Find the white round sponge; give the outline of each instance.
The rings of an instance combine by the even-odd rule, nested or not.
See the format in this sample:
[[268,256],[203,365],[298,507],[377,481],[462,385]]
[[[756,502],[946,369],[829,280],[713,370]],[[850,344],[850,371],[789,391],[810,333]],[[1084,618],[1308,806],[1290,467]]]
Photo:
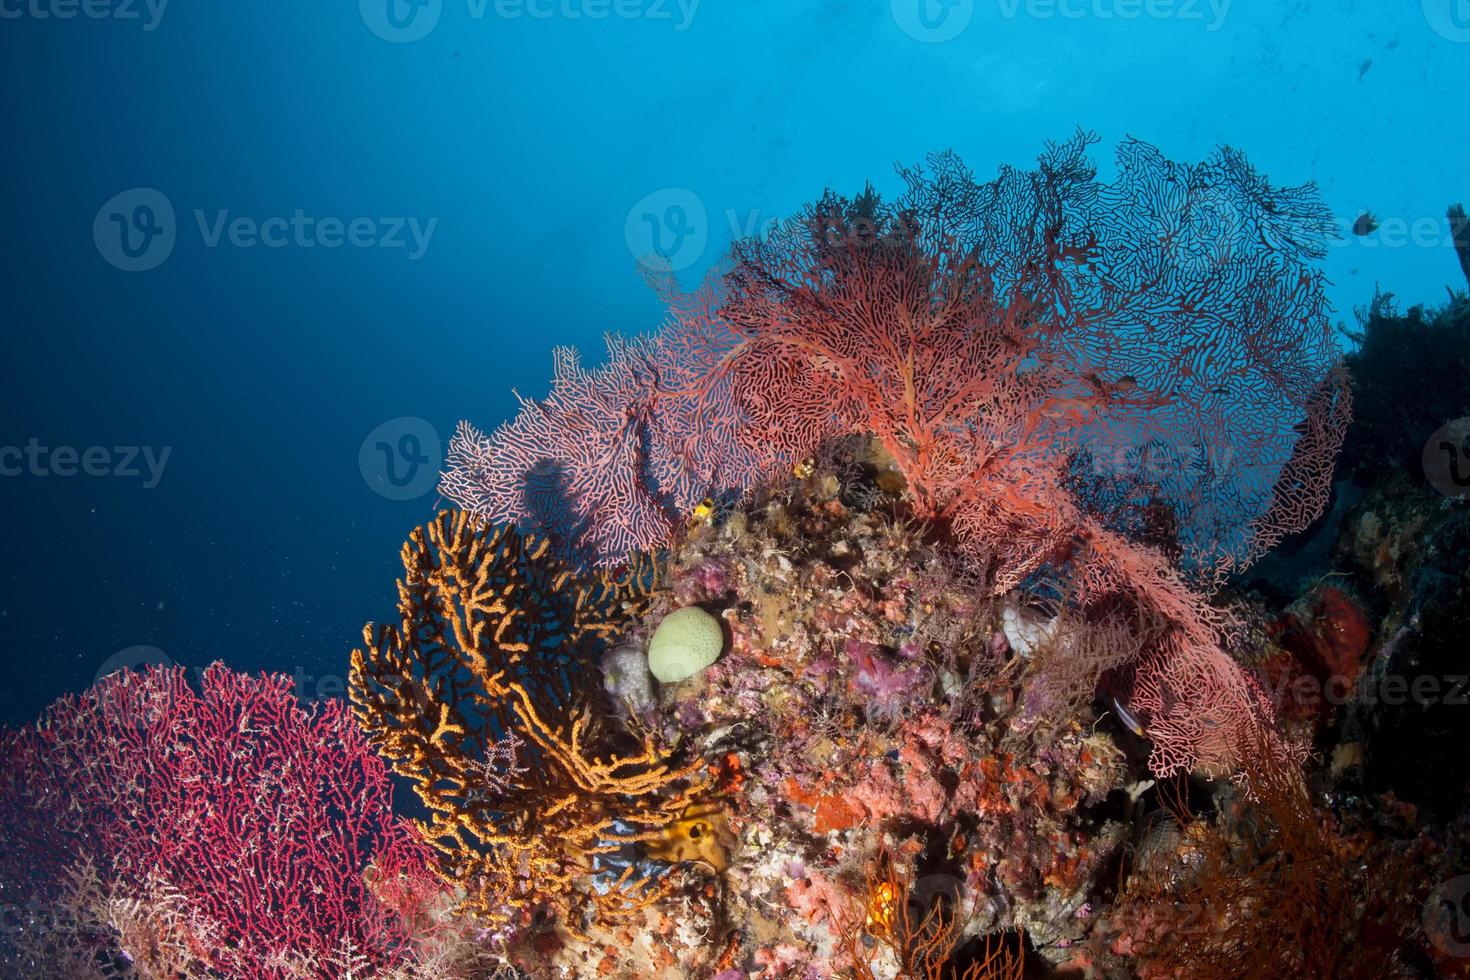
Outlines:
[[656,628],[649,644],[648,665],[650,672],[660,683],[667,684],[679,682],[702,672],[717,660],[724,646],[724,633],[718,620],[696,605],[676,610],[665,617]]

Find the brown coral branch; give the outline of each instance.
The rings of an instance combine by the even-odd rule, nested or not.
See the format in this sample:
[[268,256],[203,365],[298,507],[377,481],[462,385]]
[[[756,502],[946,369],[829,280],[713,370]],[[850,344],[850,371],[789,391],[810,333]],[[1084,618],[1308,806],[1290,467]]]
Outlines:
[[1401,924],[1413,921],[1424,890],[1414,854],[1368,838],[1343,836],[1331,815],[1315,806],[1302,772],[1293,764],[1263,751],[1246,771],[1251,794],[1224,807],[1214,820],[1193,818],[1181,792],[1162,794],[1178,828],[1177,843],[1139,862],[1130,877],[1115,915],[1125,938],[1117,947],[1136,958],[1142,976],[1243,977],[1324,976],[1359,978],[1395,977],[1400,951],[1411,939]]
[[1470,217],[1461,203],[1450,206],[1447,215],[1451,228],[1453,244],[1462,270],[1466,277],[1468,283],[1470,283]]

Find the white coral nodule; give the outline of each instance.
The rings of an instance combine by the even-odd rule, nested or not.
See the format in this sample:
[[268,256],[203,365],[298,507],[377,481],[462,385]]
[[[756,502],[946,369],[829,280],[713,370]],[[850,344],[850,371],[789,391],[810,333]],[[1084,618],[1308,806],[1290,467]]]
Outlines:
[[648,664],[650,672],[661,684],[670,684],[685,680],[705,670],[719,658],[724,646],[724,634],[719,620],[697,606],[688,606],[672,612],[660,622],[651,639],[648,652]]

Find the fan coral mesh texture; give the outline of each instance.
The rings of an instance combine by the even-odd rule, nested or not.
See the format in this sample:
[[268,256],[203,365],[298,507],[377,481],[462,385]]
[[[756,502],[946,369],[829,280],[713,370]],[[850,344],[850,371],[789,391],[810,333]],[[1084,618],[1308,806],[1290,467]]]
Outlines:
[[1197,167],[1171,163],[1149,145],[1130,140],[1119,149],[1117,180],[1100,184],[1080,138],[1050,147],[1035,171],[1004,169],[996,180],[978,184],[952,154],[933,155],[927,169],[904,170],[906,192],[893,203],[828,195],[766,238],[738,243],[727,280],[677,302],[667,325],[649,338],[609,338],[608,364],[585,371],[572,351],[558,350],[552,395],[487,437],[464,425],[452,447],[445,492],[473,512],[555,533],[585,557],[614,562],[630,546],[662,541],[677,513],[712,489],[745,487],[753,475],[801,458],[827,437],[871,429],[896,453],[923,512],[957,517],[982,497],[1049,502],[1066,462],[1083,452],[1113,496],[1094,490],[1086,505],[1110,500],[1113,521],[1155,498],[1173,508],[1192,572],[1208,579],[1246,563],[1318,510],[1348,405],[1326,316],[1320,276],[1305,261],[1321,256],[1329,218],[1310,187],[1277,190],[1228,148]]
[[829,194],[763,239],[737,243],[728,272],[693,296],[678,297],[661,332],[635,341],[610,341],[610,363],[586,373],[563,351],[552,396],[487,437],[463,426],[452,446],[444,491],[473,514],[530,522],[588,561],[610,562],[626,544],[660,542],[694,500],[813,454],[825,440],[856,432],[875,435],[906,480],[914,513],[946,527],[995,595],[1023,586],[1048,569],[1069,571],[1080,604],[1131,601],[1172,628],[1138,658],[1136,687],[1163,773],[1255,743],[1264,700],[1220,648],[1224,620],[1201,596],[1322,510],[1351,405],[1327,321],[1320,276],[1306,264],[1321,255],[1329,217],[1310,187],[1277,190],[1228,148],[1196,167],[1173,164],[1148,145],[1131,140],[1119,149],[1117,180],[1103,185],[1087,159],[1087,135],[1048,148],[1035,171],[1004,168],[995,180],[978,184],[952,154],[933,155],[927,168],[901,171],[907,189],[894,203]]
[[222,976],[264,978],[336,976],[344,960],[370,967],[395,965],[409,953],[401,920],[373,896],[363,876],[370,864],[391,854],[400,871],[424,862],[411,828],[393,815],[389,774],[357,730],[344,702],[330,702],[310,713],[294,699],[290,678],[278,674],[249,678],[217,664],[203,671],[200,691],[192,689],[181,667],[111,674],[85,693],[55,702],[38,724],[0,735],[0,752],[7,761],[0,784],[0,831],[6,844],[0,882],[10,898],[46,904],[72,868],[94,867],[110,889],[139,901],[161,894],[189,912],[170,920],[185,954]]

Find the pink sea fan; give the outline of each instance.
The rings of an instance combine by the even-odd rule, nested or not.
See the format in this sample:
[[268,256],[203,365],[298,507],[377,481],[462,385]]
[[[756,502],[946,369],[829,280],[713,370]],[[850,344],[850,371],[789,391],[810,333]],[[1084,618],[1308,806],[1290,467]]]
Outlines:
[[392,787],[383,763],[369,749],[344,703],[332,700],[309,712],[293,696],[291,679],[282,675],[244,676],[215,663],[203,672],[199,691],[191,687],[182,667],[115,672],[81,694],[64,697],[50,707],[38,724],[0,734],[0,753],[8,762],[0,776],[0,884],[7,895],[45,902],[57,869],[87,859],[124,892],[142,895],[146,885],[162,885],[186,903],[192,920],[208,923],[213,942],[194,951],[223,977],[337,977],[348,963],[380,967],[400,962],[410,951],[402,917],[382,903],[369,887],[365,873],[378,860],[396,876],[424,874],[428,855],[410,827],[392,814]]
[[539,402],[520,398],[522,412],[488,436],[462,422],[451,442],[441,490],[464,509],[489,520],[513,522],[525,529],[549,535],[571,555],[623,555],[634,549],[648,549],[663,541],[680,507],[688,505],[688,489],[664,485],[655,477],[649,455],[657,378],[654,352],[647,341],[608,336],[608,363],[592,370],[583,369],[578,353],[570,348],[556,348],[551,394]]
[[462,422],[451,441],[440,490],[462,508],[494,522],[510,522],[558,541],[567,557],[605,565],[620,562],[630,551],[655,549],[665,541],[673,525],[712,491],[745,485],[761,474],[757,459],[738,442],[739,413],[729,403],[728,385],[708,385],[702,400],[670,398],[670,377],[687,374],[702,356],[693,341],[710,319],[691,306],[681,322],[683,329],[650,338],[606,337],[607,362],[587,370],[574,348],[555,348],[552,391],[541,401],[522,398],[520,414],[488,435]]
[[1275,189],[1236,151],[1223,149],[1199,166],[1176,165],[1139,140],[1119,147],[1117,180],[1101,184],[1085,152],[1092,136],[1052,145],[1033,172],[1004,168],[995,180],[979,184],[952,154],[934,154],[927,167],[901,171],[908,189],[890,204],[870,192],[851,201],[832,193],[765,237],[736,243],[728,273],[692,295],[675,297],[665,327],[647,338],[609,337],[607,364],[587,371],[570,349],[557,350],[552,391],[488,437],[463,425],[451,446],[444,493],[474,513],[556,533],[581,555],[606,564],[662,541],[673,520],[711,490],[744,488],[763,473],[812,453],[826,439],[859,431],[876,435],[906,478],[917,512],[953,523],[966,550],[1008,588],[1048,561],[1071,534],[1078,508],[1133,536],[1147,533],[1150,513],[1167,507],[1176,546],[1193,580],[1208,585],[1243,565],[1319,511],[1349,408],[1318,273],[1305,263],[1322,255],[1331,218],[1310,187]]

